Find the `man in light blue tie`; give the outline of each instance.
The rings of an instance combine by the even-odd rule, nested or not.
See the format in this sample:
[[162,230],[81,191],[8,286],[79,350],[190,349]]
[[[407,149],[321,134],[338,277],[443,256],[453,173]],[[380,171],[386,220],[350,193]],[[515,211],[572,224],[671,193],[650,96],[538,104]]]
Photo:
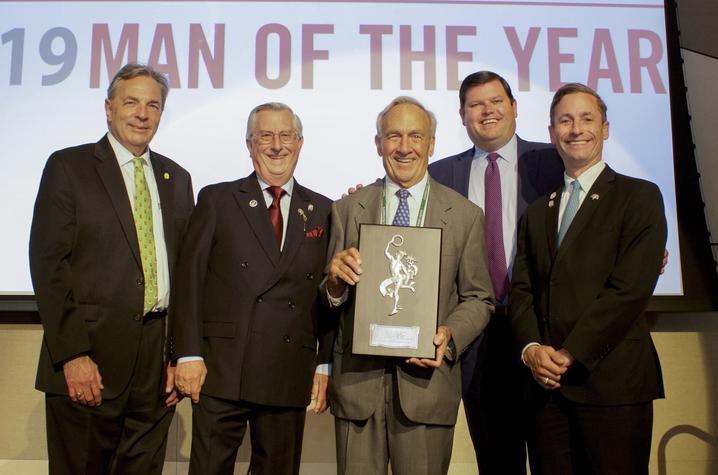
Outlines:
[[[397,97],[378,115],[375,142],[386,172],[385,178],[361,189],[333,205],[327,276],[320,289],[327,299],[327,305],[339,308],[339,324],[333,350],[333,368],[330,383],[330,406],[335,418],[338,474],[387,474],[389,464],[394,474],[431,475],[448,472],[460,397],[460,355],[483,330],[493,309],[491,285],[487,268],[483,213],[479,208],[455,192],[433,180],[427,173],[428,160],[433,151],[436,122],[433,114],[417,101],[407,97]],[[360,223],[439,227],[443,228],[439,285],[438,329],[433,341],[437,348],[435,359],[397,359],[356,355],[352,353],[352,328],[354,317],[354,286],[362,276],[362,260],[357,248]]]
[[644,313],[660,273],[667,232],[661,193],[654,183],[618,174],[603,161],[603,143],[610,136],[605,104],[595,91],[581,84],[566,84],[556,92],[551,105],[549,132],[565,166],[564,184],[530,206],[521,220],[509,298],[509,311],[517,347],[531,380],[528,449],[531,474],[647,474],[652,432],[652,400],[663,397],[661,370]]

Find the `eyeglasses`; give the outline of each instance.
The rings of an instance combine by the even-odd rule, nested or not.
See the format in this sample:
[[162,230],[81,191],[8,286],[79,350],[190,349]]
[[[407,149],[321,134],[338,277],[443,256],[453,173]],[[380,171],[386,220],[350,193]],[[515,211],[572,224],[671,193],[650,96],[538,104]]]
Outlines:
[[274,142],[274,137],[278,135],[279,141],[283,144],[291,144],[297,141],[298,137],[296,133],[292,131],[282,131],[277,134],[273,132],[267,131],[260,131],[252,134],[252,136],[255,137],[260,144],[270,144]]

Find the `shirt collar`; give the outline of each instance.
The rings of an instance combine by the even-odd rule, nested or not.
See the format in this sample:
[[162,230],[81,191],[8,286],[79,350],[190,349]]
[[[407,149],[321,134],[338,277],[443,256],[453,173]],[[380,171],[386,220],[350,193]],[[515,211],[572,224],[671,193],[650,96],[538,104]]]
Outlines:
[[[293,189],[294,183],[294,179],[292,176],[285,184],[280,187],[285,191],[288,196],[292,196]],[[256,175],[261,191],[265,191],[270,185],[263,180],[257,172]]]
[[[517,137],[515,133],[508,142],[502,147],[495,151],[495,153],[499,154],[502,159],[505,160],[511,164],[515,163],[517,159]],[[485,159],[490,152],[483,150],[476,146],[474,148],[474,159]]]
[[[422,197],[427,184],[429,175],[427,170],[421,180],[407,190],[410,192],[410,196],[416,199],[422,199],[419,197]],[[401,187],[397,184],[386,174],[385,178],[386,196],[394,196]]]
[[[135,156],[128,150],[113,136],[111,132],[107,132],[107,136],[116,158],[120,166],[121,167],[132,161]],[[149,158],[149,146],[142,155],[141,153],[140,157],[144,159],[145,163],[151,166]]]
[[575,179],[570,177],[564,172],[564,189],[568,189],[571,184],[575,181],[579,182],[583,191],[587,193],[606,166],[605,162],[602,159],[583,172]]

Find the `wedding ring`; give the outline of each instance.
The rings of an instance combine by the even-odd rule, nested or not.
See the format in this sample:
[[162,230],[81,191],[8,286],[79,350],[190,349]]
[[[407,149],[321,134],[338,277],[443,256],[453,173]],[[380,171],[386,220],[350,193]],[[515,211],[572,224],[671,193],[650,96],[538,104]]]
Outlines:
[[84,397],[84,393],[82,392],[77,392],[76,395],[77,399],[82,398]]
[[547,377],[545,377],[543,381],[544,384],[547,385],[548,385],[549,381],[549,378]]

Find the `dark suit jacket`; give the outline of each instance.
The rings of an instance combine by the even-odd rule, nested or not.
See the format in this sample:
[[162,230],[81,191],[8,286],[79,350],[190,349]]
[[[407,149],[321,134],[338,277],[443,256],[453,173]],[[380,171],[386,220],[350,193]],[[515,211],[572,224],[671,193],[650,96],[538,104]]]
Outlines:
[[518,247],[509,299],[509,310],[519,352],[528,342],[537,342],[568,350],[578,362],[562,377],[560,391],[569,400],[580,403],[607,405],[629,404],[649,401],[664,395],[659,362],[650,335],[644,312],[659,275],[667,233],[662,198],[659,190],[653,183],[617,174],[607,166],[599,176],[584,200],[561,245],[557,248],[558,215],[562,186],[549,196],[541,198],[528,208],[520,224]]
[[[452,190],[431,179],[425,226],[443,228],[438,323],[449,327],[457,350],[459,354],[478,336],[486,325],[493,307],[491,285],[487,270],[483,215],[480,209]],[[330,384],[330,401],[333,414],[338,417],[354,420],[366,420],[372,415],[384,393],[380,389],[385,370],[385,359],[356,356],[351,352],[354,314],[354,292],[350,292],[349,300],[342,307],[338,332],[334,347],[333,369]],[[437,370],[424,369],[402,363],[397,364],[398,393],[402,409],[408,418],[416,423],[450,425],[455,424],[460,400],[460,363],[449,364],[445,361]],[[357,246],[360,223],[380,223],[382,181],[378,181],[333,204],[332,212],[332,228],[329,259],[338,251]]]
[[[526,141],[517,136],[518,177],[517,218],[523,214],[527,206],[541,196],[548,193],[561,183],[564,168],[560,158],[551,144]],[[429,172],[433,178],[442,184],[451,188],[468,198],[471,163],[474,156],[474,147],[465,152],[436,161],[429,165]]]
[[319,363],[327,362],[333,335],[317,311],[317,293],[327,249],[331,200],[294,182],[284,246],[280,255],[261,189],[254,173],[247,177],[233,182],[210,185],[201,191],[189,226],[178,269],[182,272],[173,290],[173,305],[177,310],[172,331],[174,338],[174,357],[202,355],[208,371],[202,393],[215,397],[275,406],[304,407],[309,403],[313,376],[317,362],[317,341],[321,335]]
[[[31,273],[44,333],[36,382],[37,389],[50,393],[67,394],[62,365],[65,360],[79,354],[88,354],[97,364],[104,383],[103,399],[113,399],[127,386],[134,367],[142,322],[144,294],[144,279],[131,206],[119,166],[106,135],[97,144],[87,144],[58,151],[51,155],[44,170],[35,206],[29,248]],[[190,175],[176,163],[164,156],[151,152],[150,157],[162,205],[163,224],[170,274],[173,278],[177,252],[194,204]]]

